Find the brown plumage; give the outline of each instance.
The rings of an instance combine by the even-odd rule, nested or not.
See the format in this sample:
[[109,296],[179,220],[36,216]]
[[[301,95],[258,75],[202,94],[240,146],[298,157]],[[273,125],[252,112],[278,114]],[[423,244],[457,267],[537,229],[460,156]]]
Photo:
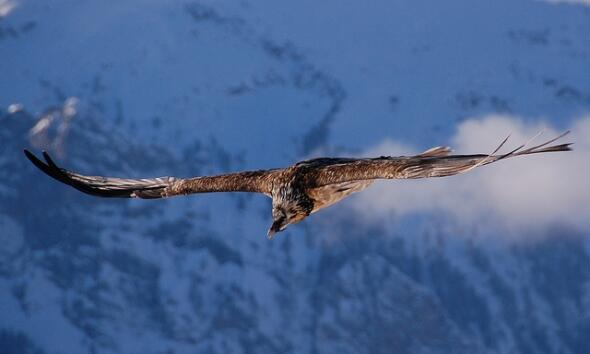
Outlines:
[[26,150],[25,154],[34,165],[53,178],[88,194],[103,197],[136,198],[150,199],[209,192],[255,192],[262,193],[272,198],[272,212],[273,222],[268,232],[269,239],[277,232],[284,230],[290,224],[297,223],[312,213],[335,203],[341,200],[352,193],[366,189],[375,179],[399,179],[449,176],[469,171],[474,168],[507,158],[536,153],[571,150],[570,143],[547,146],[570,132],[566,132],[556,138],[539,145],[523,150],[524,144],[506,154],[496,155],[508,138],[506,138],[492,154],[462,155],[450,155],[450,149],[446,147],[436,147],[414,156],[366,158],[318,158],[297,163],[289,167],[278,169],[251,171],[184,179],[172,177],[164,177],[145,179],[129,179],[81,175],[58,167],[46,152],[43,152],[45,163]]

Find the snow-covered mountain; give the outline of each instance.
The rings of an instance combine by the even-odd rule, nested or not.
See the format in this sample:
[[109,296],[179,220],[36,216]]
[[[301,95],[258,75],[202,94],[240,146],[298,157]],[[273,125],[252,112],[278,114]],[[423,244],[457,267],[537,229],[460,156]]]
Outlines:
[[[406,2],[274,1],[127,1],[123,2],[0,0],[0,353],[587,353],[590,349],[590,193],[583,178],[590,166],[590,8],[585,1]],[[386,182],[306,219],[270,241],[264,236],[270,223],[270,200],[260,195],[222,194],[163,200],[104,200],[85,196],[40,174],[22,155],[22,148],[50,150],[65,167],[89,174],[138,177],[168,175],[187,176],[283,166],[315,155],[409,154],[435,145],[455,143],[462,152],[487,152],[511,130],[519,140],[542,126],[552,133],[571,128],[576,150],[565,157],[549,156],[495,166],[446,181]]]

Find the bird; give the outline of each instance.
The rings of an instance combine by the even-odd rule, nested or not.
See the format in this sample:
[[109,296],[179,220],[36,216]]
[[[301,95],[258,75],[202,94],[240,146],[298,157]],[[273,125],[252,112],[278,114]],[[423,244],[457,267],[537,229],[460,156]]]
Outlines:
[[247,171],[210,176],[203,176],[188,178],[166,177],[135,179],[83,175],[58,167],[47,152],[43,151],[44,163],[28,150],[24,150],[26,157],[38,168],[51,177],[84,193],[100,197],[156,199],[200,193],[219,192],[250,192],[261,193],[272,198],[272,223],[267,233],[269,239],[290,225],[300,222],[311,214],[336,203],[353,193],[361,191],[370,186],[376,179],[412,179],[450,176],[467,172],[475,168],[509,158],[539,153],[565,151],[570,151],[572,143],[550,145],[570,132],[567,131],[555,138],[525,150],[526,143],[505,154],[497,154],[509,137],[505,138],[491,154],[452,155],[450,147],[438,146],[427,150],[417,155],[407,156],[384,156],[369,158],[345,158],[323,157],[300,161],[288,167],[263,170]]

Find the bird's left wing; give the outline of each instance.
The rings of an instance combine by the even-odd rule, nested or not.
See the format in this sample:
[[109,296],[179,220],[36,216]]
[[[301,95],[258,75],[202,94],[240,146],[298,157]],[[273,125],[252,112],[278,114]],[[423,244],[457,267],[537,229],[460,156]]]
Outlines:
[[469,171],[477,167],[489,164],[506,158],[537,153],[571,150],[570,143],[547,146],[570,132],[566,132],[556,138],[539,145],[523,150],[524,144],[506,154],[496,155],[508,138],[504,140],[496,150],[490,154],[460,155],[448,155],[450,149],[439,147],[431,149],[419,155],[406,157],[386,157],[345,160],[339,163],[310,166],[304,174],[305,185],[315,188],[344,182],[380,179],[410,179],[449,176]]
[[152,199],[197,193],[220,192],[257,192],[270,196],[273,178],[278,170],[266,170],[241,172],[215,176],[198,177],[185,179],[172,177],[163,177],[143,179],[132,179],[96,176],[88,176],[75,173],[57,166],[46,152],[43,153],[44,163],[30,152],[25,150],[26,157],[38,168],[51,177],[80,191],[91,195],[103,197],[134,198]]

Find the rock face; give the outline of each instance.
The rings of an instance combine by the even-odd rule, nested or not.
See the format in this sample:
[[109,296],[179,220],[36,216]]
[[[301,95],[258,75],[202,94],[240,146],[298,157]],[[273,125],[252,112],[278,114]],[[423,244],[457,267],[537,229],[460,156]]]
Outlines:
[[104,200],[86,196],[42,176],[22,155],[22,148],[50,150],[65,167],[84,173],[134,177],[170,175],[187,176],[283,166],[316,154],[354,155],[391,136],[426,148],[447,138],[462,120],[491,113],[551,117],[553,126],[564,127],[590,108],[590,82],[584,78],[590,56],[590,10],[583,4],[497,1],[476,9],[465,1],[426,5],[401,2],[343,6],[339,2],[284,4],[268,1],[235,4],[212,2],[122,2],[116,5],[99,3],[0,1],[0,287],[0,348],[7,353],[582,353],[590,351],[590,252],[587,229],[559,224],[543,230],[536,242],[508,243],[473,230],[450,226],[426,215],[364,221],[347,201],[315,215],[268,242],[264,234],[270,223],[270,202],[265,196],[241,194],[204,195],[166,200]]

